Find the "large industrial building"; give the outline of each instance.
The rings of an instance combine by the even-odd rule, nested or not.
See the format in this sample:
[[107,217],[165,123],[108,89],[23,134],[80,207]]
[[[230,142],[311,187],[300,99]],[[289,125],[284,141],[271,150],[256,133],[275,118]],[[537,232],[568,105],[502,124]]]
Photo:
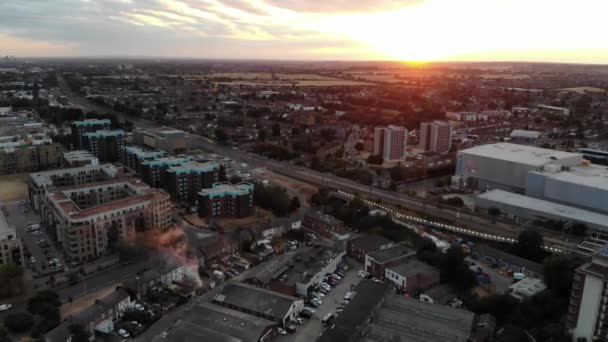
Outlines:
[[525,193],[529,172],[543,169],[546,165],[558,165],[562,167],[569,167],[582,165],[583,159],[582,154],[572,153],[529,146],[507,143],[498,143],[477,146],[472,148],[459,151],[457,157],[456,175],[453,180],[463,187],[483,190],[500,189],[522,193]]
[[373,151],[374,155],[381,155],[385,161],[400,161],[405,160],[407,144],[408,132],[404,127],[390,125],[386,127],[376,127],[374,131],[374,145]]
[[171,204],[169,195],[163,191],[151,188],[141,181],[132,179],[115,179],[103,182],[78,186],[47,193],[40,208],[42,221],[50,230],[55,232],[58,241],[62,244],[64,252],[69,260],[77,262],[82,262],[95,259],[105,254],[114,244],[123,239],[134,237],[136,233],[150,230],[168,228],[171,223]]
[[605,214],[608,214],[608,167],[605,166],[595,165],[585,162],[580,166],[576,166],[564,168],[558,165],[547,167],[541,170],[528,172],[526,195],[533,197],[580,208]]
[[478,195],[475,202],[476,207],[482,209],[497,208],[502,213],[512,217],[518,220],[552,220],[560,222],[567,222],[584,224],[589,228],[602,233],[608,233],[608,215],[544,200],[506,191],[496,189]]
[[171,153],[179,153],[184,152],[187,146],[186,145],[185,132],[171,128],[165,127],[155,129],[137,129],[133,131],[133,142],[139,145],[146,146],[150,148],[162,150]]

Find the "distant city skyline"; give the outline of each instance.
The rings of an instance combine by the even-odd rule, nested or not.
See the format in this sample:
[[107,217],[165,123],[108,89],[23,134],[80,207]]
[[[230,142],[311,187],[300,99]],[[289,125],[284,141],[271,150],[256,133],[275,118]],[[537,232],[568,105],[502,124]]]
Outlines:
[[608,43],[603,36],[605,32],[603,15],[608,12],[608,3],[596,0],[565,1],[535,0],[375,0],[306,0],[77,0],[31,1],[5,0],[0,3],[0,55],[27,57],[129,56],[248,59],[319,60],[478,61],[522,61],[608,64]]

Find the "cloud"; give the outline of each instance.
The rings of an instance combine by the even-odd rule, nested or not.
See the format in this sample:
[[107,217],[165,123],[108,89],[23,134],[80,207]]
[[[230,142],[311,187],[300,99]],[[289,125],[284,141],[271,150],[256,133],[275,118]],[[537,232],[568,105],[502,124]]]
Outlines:
[[299,0],[266,0],[268,4],[278,7],[296,11],[316,13],[341,13],[380,12],[399,9],[418,4],[423,3],[424,0],[340,0],[307,0],[303,1]]

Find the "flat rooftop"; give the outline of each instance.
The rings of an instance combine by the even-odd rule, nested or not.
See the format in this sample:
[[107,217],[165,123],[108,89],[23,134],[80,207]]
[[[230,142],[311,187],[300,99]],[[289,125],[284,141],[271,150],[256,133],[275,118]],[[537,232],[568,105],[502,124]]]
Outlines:
[[53,170],[38,172],[30,174],[30,179],[35,185],[40,186],[49,186],[53,184],[53,179],[58,177],[62,177],[70,175],[73,176],[77,175],[82,172],[86,173],[97,172],[103,172],[109,176],[107,177],[116,177],[119,171],[117,167],[111,164],[102,164],[100,165],[88,165],[80,167],[72,168],[68,168]]
[[447,306],[422,302],[418,300],[394,294],[388,294],[383,302],[381,307],[372,318],[365,335],[366,340],[382,342],[387,341],[412,342],[466,342],[470,337],[474,327],[475,314],[463,309],[457,309]]
[[416,252],[410,249],[400,245],[376,251],[368,254],[369,257],[374,259],[377,263],[384,263],[406,256],[412,256],[416,254]]
[[524,210],[529,210],[549,214],[563,220],[568,221],[572,220],[598,227],[608,227],[608,215],[606,215],[578,208],[568,206],[548,201],[514,193],[496,189],[484,193],[477,196],[477,198],[507,205]]
[[227,308],[206,302],[195,306],[184,315],[183,319],[195,325],[209,329],[223,335],[235,337],[244,342],[257,342],[266,330],[276,325],[275,322]]
[[127,146],[123,149],[129,153],[136,155],[139,159],[151,158],[155,158],[164,156],[167,153],[163,152],[165,151],[144,149],[136,146]]
[[471,155],[495,159],[541,167],[557,160],[573,158],[579,158],[582,162],[582,154],[578,153],[573,153],[524,145],[509,143],[498,143],[496,144],[490,144],[482,145],[459,151],[458,155]]
[[91,132],[87,132],[83,134],[84,136],[97,138],[102,137],[113,137],[124,136],[125,132],[122,130],[97,130],[99,131]]
[[222,292],[213,297],[213,302],[224,304],[234,307],[245,309],[251,312],[255,312],[267,315],[279,319],[283,319],[294,303],[301,300],[301,299],[249,285],[241,283],[229,283],[224,286]]
[[105,124],[110,125],[111,123],[112,122],[108,119],[88,119],[79,121],[74,121],[71,123],[77,126],[85,126],[98,125]]
[[93,159],[97,159],[97,157],[93,155],[93,154],[86,150],[75,150],[77,151],[72,151],[64,152],[63,156],[65,160],[72,161],[84,161]]
[[215,183],[212,188],[207,189],[203,189],[198,193],[204,196],[207,195],[212,198],[230,195],[231,196],[238,196],[247,194],[253,192],[254,188],[253,184],[248,183],[244,182],[237,184],[231,184],[226,182],[224,183]]
[[386,267],[390,270],[399,274],[400,275],[408,277],[410,276],[414,276],[417,274],[422,274],[434,272],[439,272],[438,269],[423,262],[416,260],[411,260],[411,261],[404,263],[398,265],[393,267]]
[[218,162],[202,162],[204,163],[192,161],[176,166],[171,166],[166,172],[172,172],[177,174],[190,173],[210,172],[212,171],[219,170],[220,166]]
[[[169,195],[157,189],[151,188],[141,181],[133,178],[131,179],[113,179],[106,181],[65,188],[61,190],[50,193],[47,195],[51,200],[56,208],[64,213],[63,214],[73,220],[83,220],[102,213],[119,210],[133,206],[140,203],[145,203],[161,197],[169,198]],[[68,192],[76,190],[83,192],[94,191],[102,186],[109,186],[107,185],[128,186],[136,192],[127,197],[111,201],[106,202],[86,208],[81,208],[68,196]]]
[[608,191],[608,166],[591,164],[587,166],[581,166],[571,167],[567,170],[563,170],[559,172],[551,173],[553,172],[547,172],[537,171],[537,173],[541,173],[548,178],[570,183],[574,183],[593,188],[601,189],[607,191]]

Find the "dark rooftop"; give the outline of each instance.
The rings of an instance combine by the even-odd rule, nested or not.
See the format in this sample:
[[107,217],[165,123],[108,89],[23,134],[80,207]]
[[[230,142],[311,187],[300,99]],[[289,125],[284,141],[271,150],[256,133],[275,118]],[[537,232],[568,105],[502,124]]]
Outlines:
[[410,249],[400,245],[376,251],[368,254],[369,257],[374,259],[378,263],[382,264],[405,256],[413,256],[416,252]]
[[209,303],[202,303],[195,306],[187,313],[183,319],[188,322],[201,327],[215,331],[217,333],[237,338],[244,342],[257,342],[262,335],[270,328],[276,325],[274,322],[217,305]]
[[462,309],[457,309],[447,306],[427,303],[395,294],[388,294],[380,309],[373,317],[366,332],[365,340],[382,342],[387,341],[412,342],[464,342],[468,340],[473,329],[475,314]]
[[347,242],[357,248],[368,251],[373,251],[378,250],[381,246],[386,245],[391,243],[391,240],[379,235],[363,235],[365,236],[357,237]]
[[213,299],[213,302],[219,304],[226,304],[232,307],[236,307],[263,314],[277,319],[282,321],[292,306],[296,301],[301,301],[301,299],[249,285],[240,283],[230,283],[225,285],[221,293],[216,295]]
[[385,284],[369,280],[362,280],[354,289],[355,294],[346,308],[338,315],[333,326],[326,330],[324,332],[318,340],[320,342],[331,342],[340,341],[344,342],[353,340],[360,331],[360,327],[368,320],[375,308],[377,308],[383,300],[387,287]]

